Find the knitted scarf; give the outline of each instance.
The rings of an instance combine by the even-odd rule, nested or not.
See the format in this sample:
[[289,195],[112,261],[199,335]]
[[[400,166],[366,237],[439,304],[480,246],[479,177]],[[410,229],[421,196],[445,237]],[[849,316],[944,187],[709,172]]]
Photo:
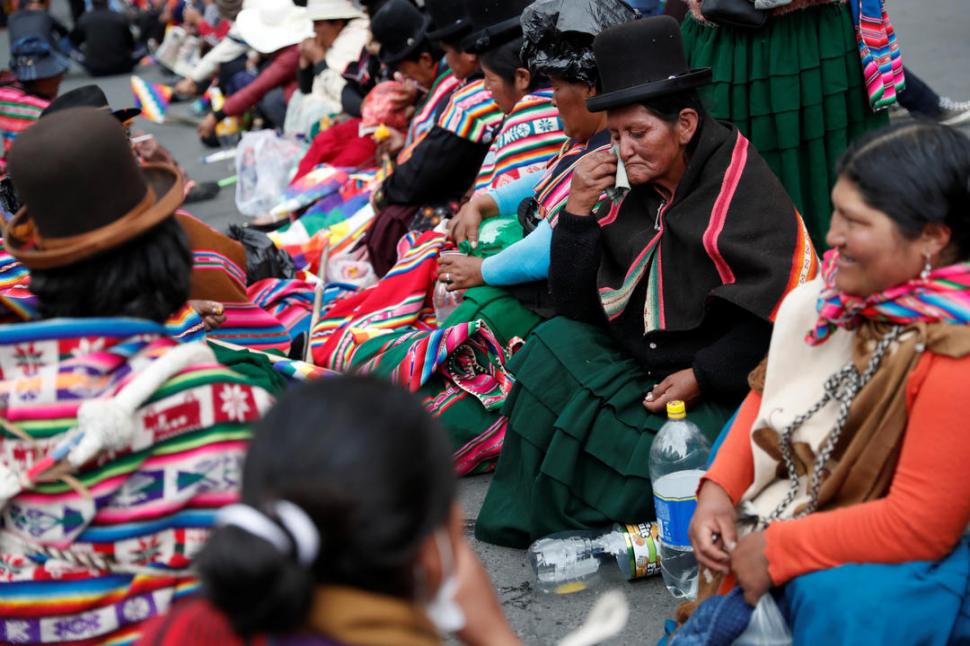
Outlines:
[[970,262],[959,263],[936,269],[925,279],[918,277],[906,283],[863,298],[843,293],[835,287],[838,252],[832,249],[825,256],[822,271],[825,287],[819,297],[817,306],[819,317],[814,327],[805,338],[811,346],[824,343],[838,326],[850,331],[858,327],[864,320],[905,325],[917,322],[963,324],[970,323]]
[[885,0],[849,0],[867,91],[872,109],[879,110],[891,106],[896,100],[897,93],[905,88],[905,80],[902,61],[894,30],[885,7]]

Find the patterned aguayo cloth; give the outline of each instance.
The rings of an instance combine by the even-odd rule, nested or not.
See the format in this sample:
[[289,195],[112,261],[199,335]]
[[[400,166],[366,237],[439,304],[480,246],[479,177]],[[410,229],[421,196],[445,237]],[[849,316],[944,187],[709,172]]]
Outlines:
[[[134,432],[124,449],[103,451],[73,474],[75,480],[34,483],[8,501],[0,516],[0,643],[120,644],[135,641],[143,621],[167,610],[173,599],[193,590],[196,581],[185,571],[206,538],[217,509],[236,500],[242,462],[250,434],[249,427],[272,404],[269,394],[211,360],[195,359],[169,379],[133,414]],[[57,319],[0,326],[0,470],[20,477],[64,439],[64,434],[77,426],[77,413],[84,402],[114,397],[180,345],[161,325],[137,319]]]

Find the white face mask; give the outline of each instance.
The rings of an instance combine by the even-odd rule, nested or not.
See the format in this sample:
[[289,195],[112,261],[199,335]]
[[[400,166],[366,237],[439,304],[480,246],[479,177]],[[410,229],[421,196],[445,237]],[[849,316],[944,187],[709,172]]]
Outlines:
[[454,551],[451,542],[444,529],[439,529],[434,536],[442,566],[442,582],[432,600],[425,605],[426,614],[439,631],[444,634],[454,633],[465,627],[466,619],[463,611],[456,601],[459,584],[454,569]]

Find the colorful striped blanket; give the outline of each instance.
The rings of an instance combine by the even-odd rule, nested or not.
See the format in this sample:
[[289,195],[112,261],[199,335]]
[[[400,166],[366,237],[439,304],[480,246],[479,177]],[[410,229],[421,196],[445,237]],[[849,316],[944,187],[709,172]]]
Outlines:
[[31,126],[38,120],[42,111],[49,104],[49,100],[28,93],[16,83],[0,85],[0,134],[2,149],[0,153],[0,175],[4,175],[6,171],[6,155],[19,133]]
[[[313,330],[311,348],[315,364],[345,373],[362,373],[380,375],[420,395],[429,411],[436,416],[444,415],[452,406],[469,407],[480,413],[498,411],[511,389],[512,381],[504,366],[509,355],[484,321],[475,320],[441,328],[435,317],[432,300],[438,254],[445,244],[444,235],[433,232],[407,234],[400,245],[398,262],[378,284],[338,299]],[[456,468],[461,475],[472,473],[482,462],[495,458],[503,435],[485,424],[470,430],[472,442],[461,441],[456,452]]]
[[276,245],[290,254],[297,269],[304,269],[314,274],[318,273],[321,251],[329,244],[331,256],[347,251],[358,242],[373,220],[374,214],[369,202],[372,187],[378,176],[371,172],[352,173],[324,165],[313,170],[292,187],[293,194],[288,193],[287,210],[292,211],[309,206],[303,214],[294,222],[269,235]]
[[485,87],[482,79],[469,82],[454,92],[438,119],[438,126],[474,143],[490,143],[490,138],[503,122],[504,116],[492,98],[491,94]]
[[880,110],[888,107],[897,101],[897,93],[905,89],[905,78],[901,56],[894,29],[885,6],[885,0],[849,0],[869,101],[873,110]]
[[566,139],[556,108],[552,103],[552,91],[543,88],[523,97],[503,122],[501,129],[492,142],[474,184],[475,191],[497,188],[530,173],[544,170],[548,161],[558,154]]
[[319,322],[312,332],[311,346],[314,363],[340,371],[346,371],[350,366],[354,351],[359,343],[383,332],[405,329],[433,330],[436,324],[431,298],[439,252],[445,244],[445,237],[440,233],[428,232],[422,234],[408,234],[403,241],[399,261],[378,284],[340,299]]
[[[134,433],[118,450],[102,451],[81,467],[72,480],[35,483],[7,502],[0,519],[0,641],[7,643],[123,644],[135,642],[142,622],[165,611],[174,599],[196,587],[187,567],[206,540],[216,509],[236,499],[241,467],[249,436],[249,426],[272,404],[269,394],[211,360],[198,358],[167,380],[134,414]],[[135,319],[59,319],[0,326],[0,417],[4,422],[0,435],[0,465],[16,474],[26,472],[78,425],[77,414],[83,403],[115,396],[180,345],[159,324]]]

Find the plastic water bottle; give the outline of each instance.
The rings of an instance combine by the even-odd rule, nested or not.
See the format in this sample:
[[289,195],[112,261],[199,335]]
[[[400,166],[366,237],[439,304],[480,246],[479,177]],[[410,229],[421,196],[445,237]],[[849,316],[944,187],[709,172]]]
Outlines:
[[659,529],[661,570],[666,587],[677,598],[696,598],[698,568],[688,535],[689,525],[697,505],[696,490],[706,469],[710,446],[698,427],[687,419],[685,405],[683,401],[672,401],[667,404],[668,421],[662,426],[652,444],[649,464]]
[[533,571],[535,584],[538,589],[546,593],[565,594],[577,592],[595,586],[653,575],[659,573],[658,530],[656,523],[616,525],[610,530],[563,531],[537,541],[528,548],[528,559]]

